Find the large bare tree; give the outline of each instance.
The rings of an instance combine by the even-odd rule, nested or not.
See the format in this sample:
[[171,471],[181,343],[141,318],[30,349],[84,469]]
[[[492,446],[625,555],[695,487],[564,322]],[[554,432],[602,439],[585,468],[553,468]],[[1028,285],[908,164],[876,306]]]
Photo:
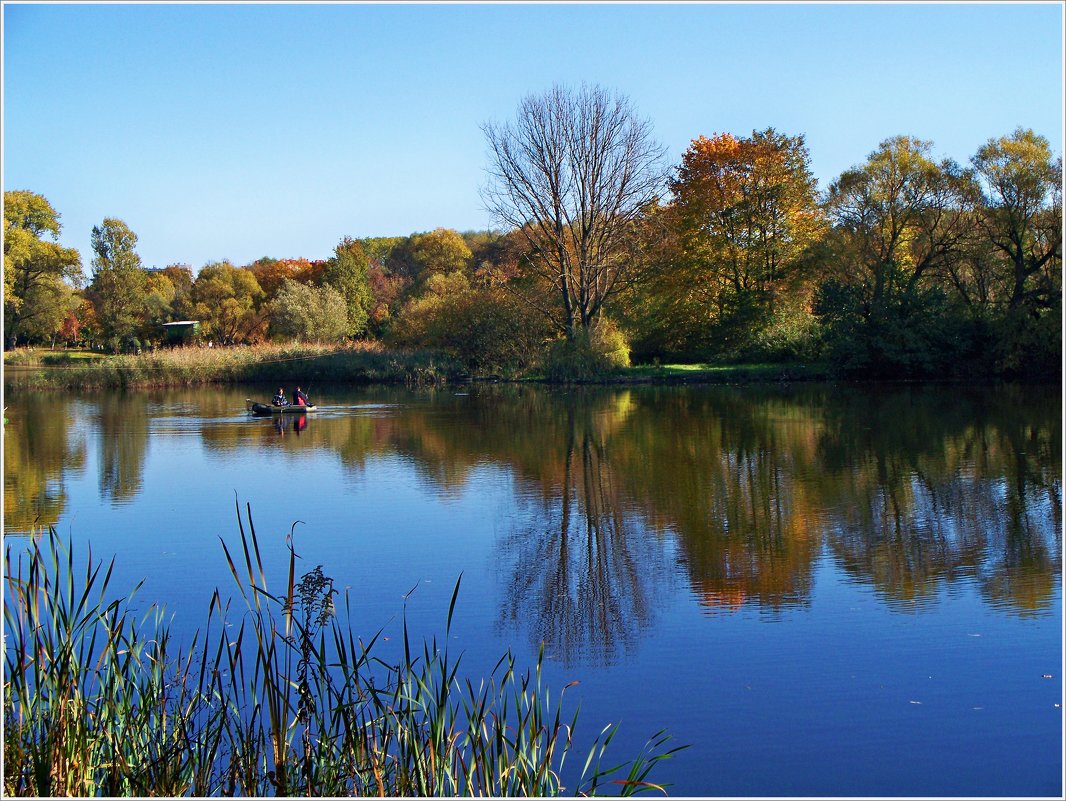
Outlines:
[[570,337],[594,326],[606,301],[631,280],[631,263],[626,257],[626,244],[637,217],[659,194],[666,176],[662,164],[665,149],[653,139],[651,122],[637,116],[628,98],[596,86],[573,89],[557,85],[544,94],[527,96],[520,104],[515,119],[506,123],[487,122],[483,127],[491,152],[490,179],[482,194],[487,208],[503,226],[519,231],[529,246],[529,268],[549,285],[559,302],[537,304]]

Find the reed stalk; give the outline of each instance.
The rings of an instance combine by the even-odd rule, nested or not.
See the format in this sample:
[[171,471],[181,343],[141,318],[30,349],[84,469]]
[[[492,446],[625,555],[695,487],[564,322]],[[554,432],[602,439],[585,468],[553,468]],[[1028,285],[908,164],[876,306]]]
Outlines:
[[443,646],[434,638],[413,644],[403,615],[403,658],[396,664],[374,654],[381,632],[364,642],[352,632],[349,594],[340,596],[320,566],[296,578],[296,554],[290,543],[287,581],[278,593],[269,590],[250,508],[242,518],[238,507],[239,548],[221,545],[240,598],[225,600],[217,589],[210,598],[206,624],[186,647],[178,645],[163,610],[154,605],[140,618],[133,613],[134,591],[116,597],[109,586],[115,560],[104,564],[88,552],[83,568],[76,565],[74,546],[51,529],[34,537],[27,552],[5,551],[4,793],[14,796],[350,796],[514,796],[622,794],[665,789],[648,778],[659,763],[677,752],[663,731],[655,735],[637,758],[606,768],[602,759],[617,729],[611,724],[599,733],[578,777],[568,786],[562,770],[573,747],[577,715],[563,718],[562,691],[555,697],[542,683],[542,652],[532,670],[521,672],[509,651],[478,684],[461,674],[462,655],[452,657],[447,645],[461,580],[457,580],[448,609]]

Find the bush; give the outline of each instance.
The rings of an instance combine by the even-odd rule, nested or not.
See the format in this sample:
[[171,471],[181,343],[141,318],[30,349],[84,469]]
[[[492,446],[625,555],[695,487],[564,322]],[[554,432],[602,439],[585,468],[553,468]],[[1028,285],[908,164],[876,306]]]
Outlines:
[[969,351],[968,332],[970,327],[959,313],[949,305],[943,292],[938,289],[916,289],[886,294],[874,304],[864,297],[862,288],[831,281],[820,287],[815,303],[815,312],[822,325],[826,356],[836,369],[843,374],[877,378],[904,378],[943,377],[954,373],[963,355]]
[[630,365],[630,348],[624,335],[611,321],[604,319],[591,332],[581,329],[571,338],[559,340],[551,345],[544,363],[545,376],[549,381],[562,383],[592,381],[609,376]]
[[529,310],[500,288],[473,287],[463,273],[455,272],[447,275],[435,274],[428,279],[426,292],[406,303],[389,334],[392,343],[406,347],[438,348],[462,360],[468,369],[476,373],[518,371],[530,365],[545,336],[543,322],[532,317]]
[[1027,308],[1020,307],[1010,311],[993,325],[995,341],[994,352],[995,370],[1002,375],[1015,378],[1048,378],[1060,376],[1062,363],[1062,331],[1060,321],[1060,310],[1057,303],[1055,308],[1039,315]]

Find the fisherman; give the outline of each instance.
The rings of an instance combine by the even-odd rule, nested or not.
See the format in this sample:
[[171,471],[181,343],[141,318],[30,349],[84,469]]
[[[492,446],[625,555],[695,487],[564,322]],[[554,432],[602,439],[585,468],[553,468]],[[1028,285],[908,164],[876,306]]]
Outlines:
[[290,404],[284,394],[284,389],[279,386],[277,393],[272,400],[272,406],[279,407],[289,406]]
[[294,404],[302,406],[309,406],[311,405],[308,397],[302,390],[299,384],[296,388],[294,395]]

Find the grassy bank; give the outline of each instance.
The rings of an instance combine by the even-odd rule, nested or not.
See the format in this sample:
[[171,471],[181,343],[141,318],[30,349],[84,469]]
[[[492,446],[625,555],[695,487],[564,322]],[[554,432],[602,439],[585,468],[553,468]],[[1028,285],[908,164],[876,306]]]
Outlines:
[[429,351],[404,352],[387,349],[377,343],[358,343],[345,346],[331,346],[307,344],[278,345],[272,344],[231,348],[190,347],[159,350],[138,355],[104,355],[42,350],[8,352],[5,356],[5,382],[8,387],[30,389],[105,389],[109,388],[185,386],[237,383],[277,383],[281,384],[322,382],[349,383],[435,383],[455,378],[462,373],[460,366],[447,355]]
[[240,596],[233,608],[216,589],[207,611],[207,624],[184,650],[172,637],[161,609],[135,615],[131,594],[114,596],[108,585],[113,566],[88,559],[83,566],[51,530],[33,541],[31,553],[15,556],[7,550],[3,789],[10,796],[288,796],[573,795],[663,790],[648,778],[659,763],[673,754],[663,733],[656,734],[640,754],[619,766],[604,769],[601,762],[615,727],[604,728],[570,786],[564,785],[563,765],[573,748],[577,716],[563,717],[561,692],[554,699],[542,683],[540,664],[522,673],[509,652],[479,684],[463,678],[447,643],[460,583],[451,596],[443,642],[412,643],[404,622],[402,657],[396,665],[374,655],[378,634],[365,643],[352,632],[347,593],[342,599],[320,566],[296,579],[296,558],[291,549],[287,583],[270,593],[250,513],[240,526],[240,550],[222,547]]
[[636,383],[726,383],[830,380],[831,376],[828,366],[823,364],[793,364],[753,364],[731,365],[681,364],[661,365],[640,365],[622,369],[617,376],[605,380],[609,382]]

